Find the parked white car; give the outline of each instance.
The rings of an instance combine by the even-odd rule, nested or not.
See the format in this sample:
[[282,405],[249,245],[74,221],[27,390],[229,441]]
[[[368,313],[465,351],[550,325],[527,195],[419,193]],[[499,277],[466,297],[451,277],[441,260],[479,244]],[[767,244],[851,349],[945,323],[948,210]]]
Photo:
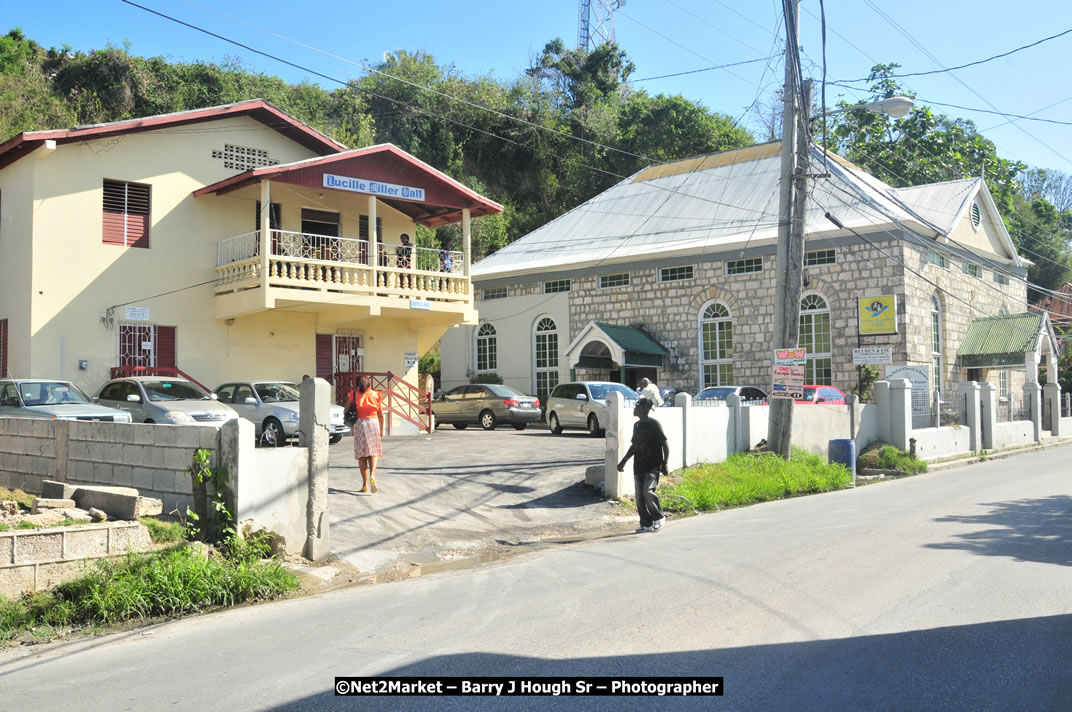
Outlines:
[[606,382],[573,382],[556,385],[548,400],[547,409],[549,430],[554,434],[560,434],[564,428],[586,428],[591,436],[597,436],[602,434],[607,421],[606,408],[606,399],[610,392],[620,392],[627,401],[635,401],[638,397],[636,392],[620,383]]
[[115,409],[97,405],[71,382],[41,379],[0,380],[0,416],[9,417],[48,418],[56,420],[68,420],[118,422],[131,423],[131,417],[128,413]]
[[115,379],[104,384],[95,399],[100,404],[128,412],[135,422],[165,424],[199,424],[219,427],[224,423],[238,417],[237,412],[228,406],[217,402],[215,394],[210,394],[194,383],[182,378],[145,376]]
[[[258,442],[271,446],[279,446],[296,435],[299,428],[299,411],[300,387],[295,383],[274,381],[240,381],[222,384],[213,391],[220,402],[231,406],[244,418],[255,424]],[[331,404],[329,429],[331,444],[338,443],[349,430],[344,421],[344,408]]]

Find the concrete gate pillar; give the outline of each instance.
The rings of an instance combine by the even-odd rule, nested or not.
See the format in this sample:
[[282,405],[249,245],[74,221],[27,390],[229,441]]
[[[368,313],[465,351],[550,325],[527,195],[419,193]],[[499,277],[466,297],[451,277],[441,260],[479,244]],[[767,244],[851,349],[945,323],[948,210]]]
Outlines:
[[1042,388],[1038,383],[1030,382],[1025,384],[1023,388],[1025,405],[1030,409],[1030,417],[1033,424],[1033,434],[1035,442],[1041,442],[1041,432],[1042,428],[1041,415],[1041,400]]
[[319,378],[303,380],[300,389],[300,406],[299,425],[301,434],[300,446],[308,448],[308,496],[306,514],[307,536],[303,553],[305,558],[315,561],[324,560],[329,554],[328,494],[330,399],[330,387],[326,380]]
[[971,452],[977,452],[982,449],[980,433],[980,413],[979,394],[980,388],[978,382],[968,381],[958,384],[958,394],[966,400],[965,409],[966,425],[969,429],[969,448]]
[[1048,383],[1043,386],[1043,399],[1048,405],[1050,416],[1050,422],[1042,424],[1044,429],[1048,425],[1052,435],[1056,437],[1061,434],[1061,388],[1059,383]]
[[980,444],[982,450],[990,450],[994,448],[994,434],[996,422],[995,397],[996,389],[995,385],[988,382],[980,383],[980,425],[981,431]]

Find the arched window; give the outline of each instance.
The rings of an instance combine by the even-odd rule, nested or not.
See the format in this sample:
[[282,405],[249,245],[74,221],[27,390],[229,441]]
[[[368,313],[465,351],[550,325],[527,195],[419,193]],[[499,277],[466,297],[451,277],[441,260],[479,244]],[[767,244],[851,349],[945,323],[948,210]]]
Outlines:
[[831,332],[829,307],[824,298],[816,294],[810,294],[801,299],[801,308],[798,345],[808,352],[805,367],[805,385],[832,385]]
[[547,398],[551,391],[558,383],[558,366],[559,360],[557,327],[553,319],[544,316],[537,321],[534,332],[534,390],[542,403],[546,403]]
[[497,368],[497,338],[495,328],[489,323],[484,323],[478,329],[476,341],[476,369],[477,373],[486,372],[494,372]]
[[932,296],[931,323],[931,341],[933,380],[933,388],[941,392],[943,384],[943,375],[944,369],[942,308],[938,293],[936,291]]
[[713,302],[705,306],[700,315],[699,333],[700,339],[700,376],[701,388],[712,386],[734,384],[733,351],[733,327],[731,315],[727,307],[721,303]]

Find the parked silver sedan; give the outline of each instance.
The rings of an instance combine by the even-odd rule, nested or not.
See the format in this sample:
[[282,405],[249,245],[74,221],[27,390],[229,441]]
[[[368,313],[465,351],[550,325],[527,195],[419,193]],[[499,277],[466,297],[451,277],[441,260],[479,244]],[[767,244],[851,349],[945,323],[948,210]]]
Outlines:
[[[220,402],[230,405],[244,418],[254,423],[258,442],[271,446],[281,446],[289,439],[296,436],[299,428],[299,412],[300,388],[296,383],[275,381],[241,381],[222,384],[213,391]],[[330,405],[330,444],[338,443],[349,430],[344,421],[344,409],[337,405]]]
[[431,405],[437,424],[449,423],[457,429],[464,429],[471,424],[478,424],[485,430],[493,430],[499,423],[508,423],[518,430],[524,430],[529,423],[540,421],[542,416],[539,400],[504,385],[490,384],[473,384],[459,386],[438,397]]
[[218,427],[230,420],[237,418],[238,414],[229,406],[216,402],[216,396],[208,393],[196,384],[183,378],[145,376],[116,379],[106,382],[95,399],[98,403],[127,412],[135,422],[163,424],[198,424]]
[[0,417],[50,418],[56,420],[75,420],[131,423],[131,416],[123,411],[94,404],[79,388],[70,382],[39,379],[0,380]]

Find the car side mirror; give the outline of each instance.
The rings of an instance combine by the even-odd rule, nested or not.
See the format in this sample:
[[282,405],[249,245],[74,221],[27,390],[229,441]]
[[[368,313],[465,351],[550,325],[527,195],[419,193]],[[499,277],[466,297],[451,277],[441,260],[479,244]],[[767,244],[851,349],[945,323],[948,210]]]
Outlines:
[[588,400],[588,396],[584,393],[580,393],[576,395],[576,399],[579,400],[586,401]]
[[126,398],[127,402],[141,402],[141,398],[140,395],[134,394],[128,394]]
[[[255,397],[248,396],[244,399],[244,403],[248,405],[257,405],[257,401]],[[213,394],[215,400],[215,394]]]

